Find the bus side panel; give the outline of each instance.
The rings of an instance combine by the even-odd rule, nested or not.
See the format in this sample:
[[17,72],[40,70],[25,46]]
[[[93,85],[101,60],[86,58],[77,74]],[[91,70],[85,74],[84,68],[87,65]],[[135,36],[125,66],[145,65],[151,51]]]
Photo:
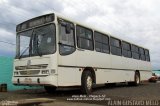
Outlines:
[[92,51],[86,50],[82,51],[78,50],[76,52],[77,56],[76,57],[76,62],[77,66],[90,67],[106,68],[110,68],[111,64],[110,66],[111,63],[110,62],[110,56],[109,54]]
[[68,68],[64,67],[59,67],[58,70],[58,86],[76,86],[81,84],[81,76],[80,78],[81,72],[80,74],[79,68],[72,68],[66,67]]
[[[97,71],[95,71],[96,77],[96,81],[97,85],[99,83],[104,83],[106,82],[106,78],[107,78],[105,74],[107,74],[107,73],[103,71],[105,70],[101,68],[111,68],[110,54],[103,53],[90,51],[91,50],[77,50],[76,53],[77,54],[76,59],[76,64],[77,66],[86,67],[94,67],[92,68],[96,67],[97,69]],[[81,74],[76,72],[77,80],[76,78],[77,82],[77,83],[81,82]]]
[[102,69],[98,69],[96,72],[96,82],[97,84],[110,83],[125,82],[129,81],[133,81],[134,79],[134,71],[126,70],[116,70]]
[[141,77],[140,75],[141,81],[148,81],[149,77],[150,79],[152,75],[152,72],[150,71],[140,71],[140,73]]
[[138,60],[133,59],[120,56],[112,55],[111,56],[111,67],[117,69],[124,69],[137,70],[138,68]]
[[150,71],[152,70],[151,65],[151,63],[146,61],[142,61],[140,60],[138,65],[138,69],[141,70],[149,70],[147,71],[151,70]]
[[58,85],[61,86],[67,86],[75,84],[75,71],[76,71],[74,67],[72,66],[75,66],[75,53],[72,54],[64,56],[59,55],[58,60]]
[[144,81],[145,79],[145,81],[149,79],[150,77],[151,79],[152,74],[151,69],[152,71],[151,63],[146,61],[141,61],[140,59],[138,66],[139,71],[140,69],[140,73],[141,81]]
[[134,71],[138,69],[138,60],[137,60],[130,58],[122,57],[121,62],[122,60],[123,65],[123,69],[127,69],[132,70]]
[[123,61],[121,56],[111,55],[110,54],[111,58],[111,68],[118,69],[124,69],[123,63],[124,59]]

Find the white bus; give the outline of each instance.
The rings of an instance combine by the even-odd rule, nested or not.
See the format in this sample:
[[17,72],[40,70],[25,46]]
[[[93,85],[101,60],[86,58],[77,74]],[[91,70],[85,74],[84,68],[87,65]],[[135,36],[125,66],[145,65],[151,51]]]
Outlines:
[[44,86],[47,92],[51,93],[55,91],[57,87],[80,86],[83,93],[90,94],[94,85],[99,84],[109,84],[114,83],[125,82],[131,85],[139,85],[141,81],[148,80],[151,76],[151,65],[149,53],[149,50],[118,38],[111,36],[111,35],[87,26],[83,24],[75,22],[59,15],[53,13],[34,18],[26,21],[18,25],[16,29],[17,34],[16,37],[16,56],[14,62],[14,68],[12,80],[13,84],[18,85],[34,86],[36,85],[40,86]]

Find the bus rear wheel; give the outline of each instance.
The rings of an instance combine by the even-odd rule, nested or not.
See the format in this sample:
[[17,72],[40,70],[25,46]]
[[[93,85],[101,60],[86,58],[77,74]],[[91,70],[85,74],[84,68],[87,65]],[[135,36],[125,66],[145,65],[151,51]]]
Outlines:
[[92,92],[93,83],[93,79],[92,75],[90,71],[84,71],[82,75],[81,88],[82,93],[87,94],[91,94]]
[[135,72],[134,81],[135,82],[128,82],[128,85],[132,86],[136,86],[140,85],[140,76],[139,72]]
[[45,89],[47,93],[52,94],[56,91],[56,87],[54,86],[44,86],[44,90]]

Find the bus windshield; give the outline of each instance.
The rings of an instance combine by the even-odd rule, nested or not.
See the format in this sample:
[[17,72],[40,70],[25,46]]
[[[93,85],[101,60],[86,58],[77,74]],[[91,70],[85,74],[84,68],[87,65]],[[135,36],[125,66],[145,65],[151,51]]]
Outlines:
[[17,47],[16,58],[20,58],[32,56],[40,56],[49,54],[53,54],[56,50],[56,45],[55,38],[56,40],[55,25],[53,24],[49,24],[51,25],[47,25],[43,26],[33,29],[22,32],[17,34]]

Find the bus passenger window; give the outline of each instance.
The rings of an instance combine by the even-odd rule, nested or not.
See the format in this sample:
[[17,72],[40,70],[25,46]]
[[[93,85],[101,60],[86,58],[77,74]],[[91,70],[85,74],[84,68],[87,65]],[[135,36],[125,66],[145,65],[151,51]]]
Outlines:
[[146,60],[145,55],[144,49],[143,48],[139,48],[140,58],[140,59],[145,61]]
[[80,48],[89,50],[93,50],[93,34],[92,30],[79,26],[76,27],[77,41],[78,47]]
[[146,50],[145,48],[145,53],[146,61],[150,61],[149,50]]
[[128,43],[123,41],[122,44],[122,53],[124,57],[132,58],[130,57],[132,57],[131,48],[131,44]]
[[94,32],[95,44],[95,50],[98,52],[106,53],[110,53],[109,46],[109,37],[106,35],[96,32]]
[[110,37],[112,38],[110,38],[111,52],[114,56],[115,55],[121,56],[122,55],[121,42],[121,41],[115,38]]
[[138,59],[139,60],[140,59],[139,52],[139,48],[137,46],[133,45],[132,45],[132,56],[134,59]]

